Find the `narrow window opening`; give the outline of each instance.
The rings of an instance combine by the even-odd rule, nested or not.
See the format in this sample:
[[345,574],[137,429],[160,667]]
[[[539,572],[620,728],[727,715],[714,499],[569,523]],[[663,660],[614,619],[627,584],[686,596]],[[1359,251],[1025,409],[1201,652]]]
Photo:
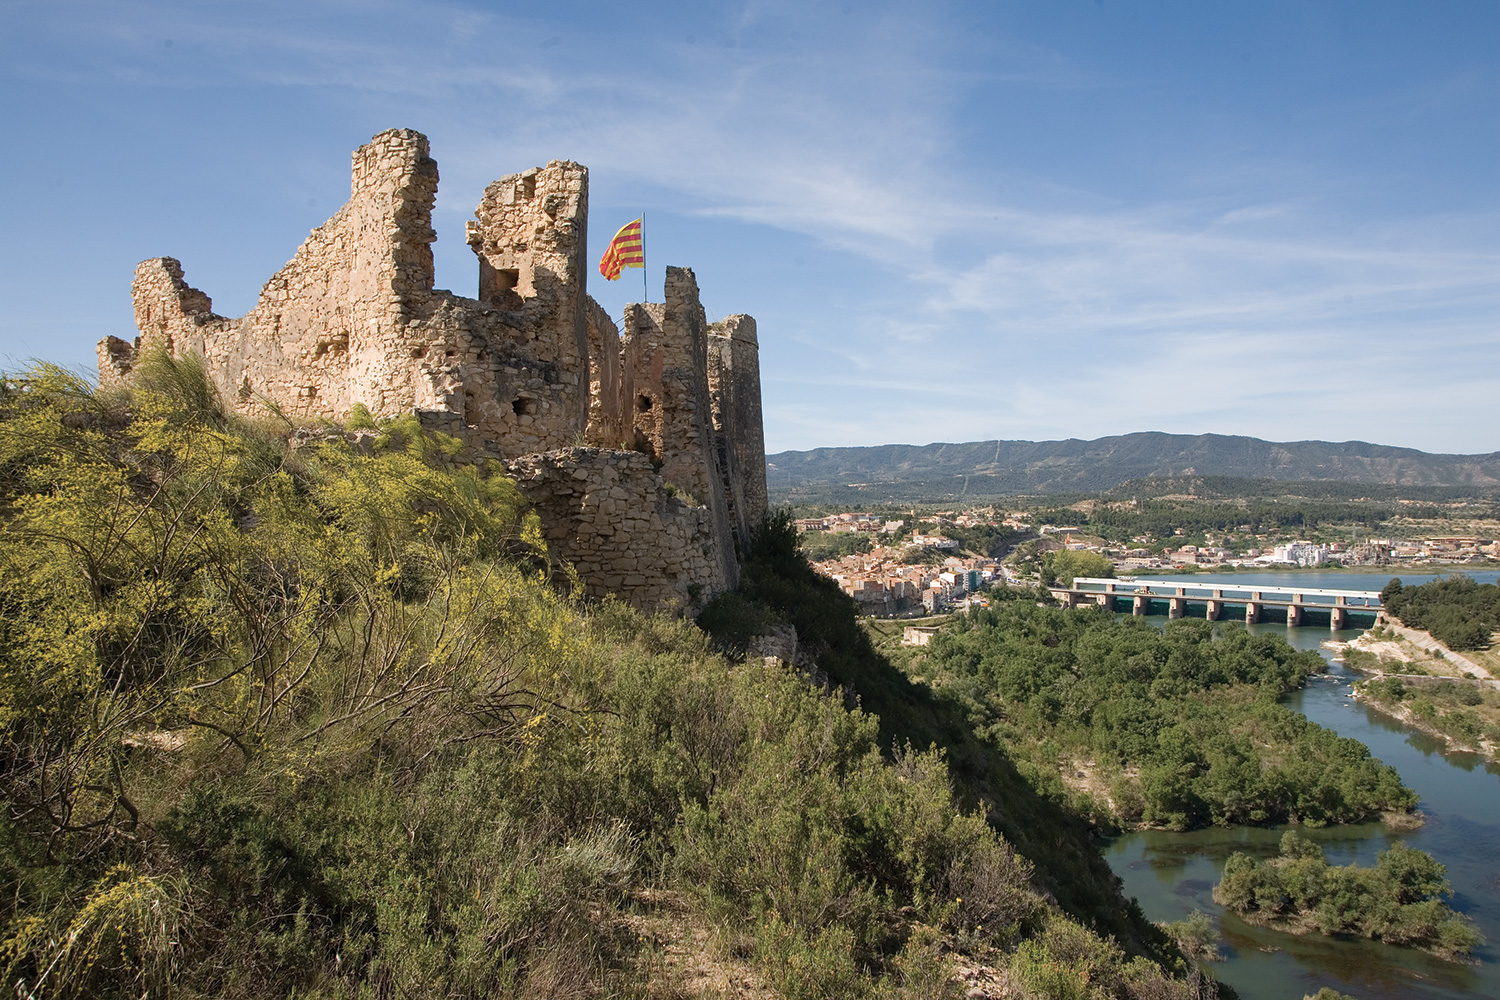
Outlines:
[[495,276],[495,291],[501,291],[515,289],[519,283],[519,269],[512,268],[508,269],[496,269]]
[[528,200],[532,199],[535,195],[536,175],[533,174],[522,178],[522,189],[523,197]]
[[534,412],[534,408],[533,401],[524,397],[520,397],[513,400],[512,405],[513,410],[516,415],[524,415]]
[[650,397],[644,394],[640,394],[637,399],[637,411],[644,413],[650,411],[653,405],[653,402]]

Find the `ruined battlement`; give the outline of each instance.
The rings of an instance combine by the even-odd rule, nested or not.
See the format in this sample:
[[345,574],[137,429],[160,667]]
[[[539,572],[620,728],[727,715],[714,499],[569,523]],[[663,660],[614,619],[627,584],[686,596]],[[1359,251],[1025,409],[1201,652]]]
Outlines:
[[[236,319],[214,314],[209,296],[187,284],[181,263],[167,256],[139,264],[131,290],[138,334],[132,343],[111,336],[98,345],[101,384],[126,380],[142,350],[201,355],[226,401],[248,412],[269,403],[294,420],[344,420],[358,404],[380,417],[411,411],[480,452],[505,458],[536,505],[555,552],[575,564],[591,593],[615,592],[643,607],[687,606],[735,584],[738,572],[735,552],[767,510],[755,323],[748,315],[708,323],[691,269],[667,268],[665,302],[629,305],[619,325],[587,292],[588,171],[576,162],[559,161],[501,178],[488,186],[464,234],[479,263],[476,298],[434,289],[432,212],[439,176],[425,135],[390,129],[353,152],[350,201],[306,239],[291,260],[266,282],[254,310]],[[627,538],[631,552],[615,554],[610,538]],[[651,560],[653,546],[669,559]]]

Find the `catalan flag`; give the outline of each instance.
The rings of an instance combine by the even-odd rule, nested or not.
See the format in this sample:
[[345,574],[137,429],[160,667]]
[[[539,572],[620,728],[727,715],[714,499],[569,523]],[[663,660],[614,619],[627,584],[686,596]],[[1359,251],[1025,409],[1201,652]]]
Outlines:
[[623,268],[644,268],[644,256],[642,240],[642,219],[638,219],[625,225],[618,231],[610,242],[599,263],[599,271],[607,280],[617,280]]

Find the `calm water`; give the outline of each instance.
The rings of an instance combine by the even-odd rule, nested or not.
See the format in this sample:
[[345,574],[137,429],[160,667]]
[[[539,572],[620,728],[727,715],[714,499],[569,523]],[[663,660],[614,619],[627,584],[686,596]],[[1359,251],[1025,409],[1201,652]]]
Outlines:
[[[1440,743],[1348,700],[1349,690],[1357,675],[1333,663],[1327,679],[1315,680],[1287,701],[1288,706],[1340,734],[1361,740],[1419,793],[1427,824],[1419,830],[1394,835],[1377,823],[1302,832],[1322,843],[1331,864],[1368,864],[1396,838],[1428,852],[1445,864],[1456,894],[1451,904],[1473,918],[1490,943],[1476,953],[1480,966],[1457,966],[1408,950],[1362,941],[1341,941],[1321,936],[1298,937],[1247,925],[1212,902],[1211,891],[1229,854],[1240,849],[1262,857],[1274,856],[1283,828],[1132,833],[1115,839],[1106,850],[1107,859],[1151,920],[1178,920],[1199,909],[1218,920],[1225,960],[1212,965],[1215,976],[1233,985],[1245,1000],[1295,1000],[1326,985],[1364,1000],[1392,998],[1500,998],[1500,769],[1472,755],[1443,753]],[[1389,577],[1371,574],[1298,572],[1181,577],[1193,580],[1379,590]],[[1297,648],[1314,649],[1326,638],[1348,639],[1360,633],[1264,624],[1252,630],[1284,634]],[[1447,574],[1402,574],[1403,583],[1418,583]],[[1480,582],[1495,582],[1500,572],[1471,572]]]
[[1148,575],[1149,579],[1179,580],[1204,583],[1212,581],[1230,585],[1297,586],[1336,589],[1380,591],[1392,577],[1399,577],[1405,585],[1419,584],[1446,577],[1454,573],[1462,573],[1482,583],[1495,583],[1500,580],[1500,569],[1470,570],[1457,567],[1447,568],[1422,567],[1396,571],[1387,567],[1368,572],[1304,570],[1292,572],[1246,572],[1223,574]]

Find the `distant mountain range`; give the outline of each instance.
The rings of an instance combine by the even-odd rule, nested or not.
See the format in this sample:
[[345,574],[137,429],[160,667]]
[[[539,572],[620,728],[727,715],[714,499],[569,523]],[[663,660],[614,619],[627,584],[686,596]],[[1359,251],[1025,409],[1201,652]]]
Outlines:
[[1476,455],[1445,455],[1355,441],[1334,443],[1322,441],[1272,442],[1250,437],[1143,432],[1091,440],[997,441],[835,448],[782,452],[768,457],[768,488],[781,501],[833,502],[858,499],[920,500],[969,496],[1101,492],[1144,477],[1216,477],[1284,481],[1324,481],[1416,488],[1429,493],[1433,487],[1486,496],[1500,493],[1500,452]]

